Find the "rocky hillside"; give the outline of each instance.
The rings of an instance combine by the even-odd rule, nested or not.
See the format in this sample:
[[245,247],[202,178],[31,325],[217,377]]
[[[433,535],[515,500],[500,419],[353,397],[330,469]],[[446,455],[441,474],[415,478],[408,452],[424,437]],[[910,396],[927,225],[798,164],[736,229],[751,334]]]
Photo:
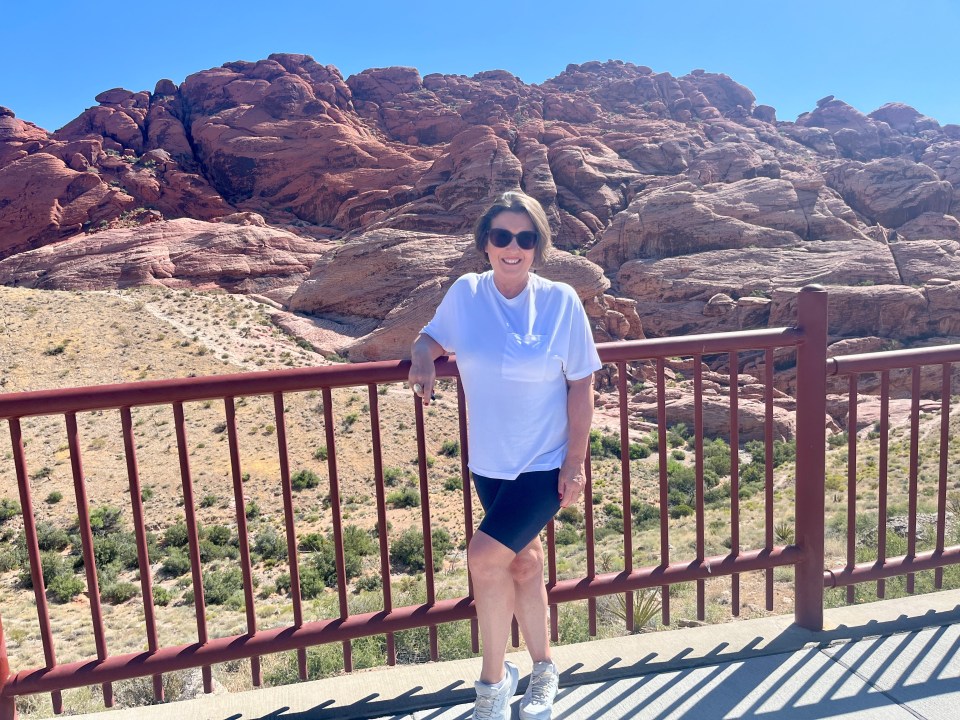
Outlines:
[[540,85],[528,85],[503,70],[467,76],[421,75],[412,68],[370,69],[348,78],[304,55],[277,54],[257,62],[235,62],[191,75],[179,86],[162,79],[152,92],[112,89],[64,128],[50,134],[0,107],[0,283],[38,288],[101,289],[146,283],[263,295],[302,317],[289,321],[318,347],[359,360],[400,355],[454,276],[483,265],[470,246],[469,227],[480,209],[498,191],[520,186],[545,204],[560,248],[543,273],[572,283],[585,301],[599,340],[778,325],[792,320],[795,294],[807,282],[823,283],[831,292],[831,332],[835,338],[878,338],[908,341],[960,334],[960,126],[941,124],[902,104],[890,103],[867,115],[830,96],[793,122],[778,121],[774,110],[727,76],[698,70],[680,78],[619,61],[574,65]]

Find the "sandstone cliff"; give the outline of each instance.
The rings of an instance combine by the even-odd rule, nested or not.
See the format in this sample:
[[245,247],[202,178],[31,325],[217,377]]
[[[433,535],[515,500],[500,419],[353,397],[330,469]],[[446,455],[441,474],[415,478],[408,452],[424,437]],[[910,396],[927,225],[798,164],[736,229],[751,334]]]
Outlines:
[[503,70],[473,76],[421,75],[413,68],[370,69],[345,79],[336,68],[302,55],[278,54],[257,62],[235,62],[189,76],[179,87],[164,79],[151,91],[108,90],[73,122],[51,134],[0,108],[0,283],[43,287],[100,288],[142,283],[212,287],[264,295],[339,331],[324,333],[334,351],[365,360],[404,352],[410,333],[427,318],[445,286],[459,273],[484,267],[469,243],[469,226],[495,192],[520,186],[546,207],[559,249],[543,273],[567,279],[584,299],[600,340],[788,323],[797,288],[816,281],[831,290],[831,332],[836,338],[879,337],[905,341],[960,333],[957,308],[960,283],[960,126],[945,125],[894,102],[866,115],[830,95],[794,122],[782,121],[734,79],[698,70],[680,78],[619,61],[573,65],[542,85],[528,85]]

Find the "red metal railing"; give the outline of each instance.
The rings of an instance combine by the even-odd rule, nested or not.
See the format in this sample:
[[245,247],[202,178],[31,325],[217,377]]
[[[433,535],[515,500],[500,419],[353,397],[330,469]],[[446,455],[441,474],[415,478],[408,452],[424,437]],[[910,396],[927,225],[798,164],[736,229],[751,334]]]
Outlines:
[[[824,577],[826,587],[846,587],[846,601],[854,602],[854,585],[876,580],[876,597],[885,597],[885,579],[906,574],[906,592],[915,592],[915,573],[935,568],[934,587],[942,588],[944,567],[960,562],[960,546],[946,547],[946,516],[948,503],[951,396],[954,363],[960,362],[960,345],[880,352],[832,358],[827,362],[828,374],[846,378],[846,392],[848,396],[847,446],[848,450],[846,499],[847,507],[846,539],[847,561],[844,566],[826,570]],[[932,548],[918,553],[918,490],[921,431],[921,402],[925,396],[939,400],[940,424],[934,451],[938,457],[935,521],[936,533]],[[877,504],[875,558],[857,562],[857,551],[862,545],[857,536],[858,498],[864,499],[870,492],[858,478],[858,471],[867,459],[877,461]],[[906,479],[890,471],[890,402],[894,394],[909,399],[909,459]],[[880,437],[878,458],[864,458],[858,450],[858,419],[861,381],[875,384],[879,377],[879,418],[873,431]],[[888,531],[888,502],[894,486],[906,487],[907,503],[906,553],[892,558],[887,557]]]
[[[426,601],[395,608],[390,565],[390,528],[387,515],[378,385],[406,379],[407,363],[398,361],[0,395],[0,418],[8,419],[45,666],[10,673],[5,645],[0,645],[0,719],[14,717],[16,696],[50,691],[55,711],[62,712],[62,689],[103,683],[104,703],[112,704],[110,683],[137,677],[153,677],[155,698],[162,699],[162,673],[202,667],[205,689],[210,691],[212,664],[250,658],[253,685],[261,685],[260,655],[296,650],[300,678],[307,677],[306,647],[342,642],[344,669],[353,669],[351,640],[384,633],[388,664],[397,662],[394,632],[428,627],[430,658],[439,659],[438,624],[471,619],[473,651],[478,645],[469,581],[461,597],[438,599],[433,562],[430,480],[425,415],[419,401],[413,401]],[[796,565],[795,622],[811,629],[821,629],[824,585],[852,583],[956,562],[958,549],[944,549],[941,531],[937,550],[930,555],[884,561],[882,568],[850,566],[838,572],[824,574],[824,469],[826,382],[826,293],[813,286],[798,293],[798,327],[605,344],[600,349],[602,360],[616,368],[619,421],[623,570],[597,573],[595,515],[591,501],[584,504],[585,572],[580,576],[560,579],[553,523],[547,528],[547,566],[552,636],[558,638],[557,604],[587,599],[590,635],[597,633],[597,598],[623,593],[627,630],[633,630],[635,592],[660,587],[662,620],[670,623],[670,585],[695,581],[697,617],[705,618],[705,580],[730,576],[733,614],[739,611],[740,574],[765,570],[767,608],[773,610],[773,568]],[[119,411],[139,563],[142,570],[151,567],[131,409],[162,404],[173,408],[197,628],[196,642],[166,646],[159,641],[150,572],[140,572],[145,628],[144,651],[111,655],[106,647],[76,416],[78,412]],[[65,416],[97,656],[58,664],[46,598],[21,419],[36,416]],[[184,402],[223,401],[244,593],[245,634],[210,638],[204,601],[203,573]],[[235,400],[255,396],[272,396],[277,443],[293,623],[264,630],[257,627],[251,556],[244,506],[245,492]],[[285,402],[289,394],[319,390],[322,395],[338,616],[306,621],[301,593],[295,497],[292,493]],[[351,613],[349,609],[333,389],[366,386],[371,424],[370,440],[383,606],[374,612]],[[660,544],[658,565],[637,567],[633,542],[634,469],[630,461],[631,425],[628,375],[638,362],[655,372],[657,395],[656,425]],[[666,403],[668,367],[677,358],[691,358],[695,401],[693,419],[695,544],[693,556],[677,559],[671,549],[671,479],[668,466],[668,420],[672,411]],[[727,414],[730,445],[729,519],[730,553],[708,557],[706,550],[703,400],[705,366],[728,366]],[[773,527],[774,351],[784,347],[797,353],[795,542],[776,545]],[[740,484],[740,378],[747,360],[763,370],[765,470],[762,547],[741,549]],[[465,540],[468,544],[474,526],[463,393],[457,384]],[[920,351],[916,361],[950,362],[960,357],[956,349],[941,357],[936,350]],[[438,378],[457,378],[455,361],[445,358],[437,362]],[[861,372],[858,358],[831,361],[836,372]],[[587,462],[587,498],[593,497],[593,463]]]

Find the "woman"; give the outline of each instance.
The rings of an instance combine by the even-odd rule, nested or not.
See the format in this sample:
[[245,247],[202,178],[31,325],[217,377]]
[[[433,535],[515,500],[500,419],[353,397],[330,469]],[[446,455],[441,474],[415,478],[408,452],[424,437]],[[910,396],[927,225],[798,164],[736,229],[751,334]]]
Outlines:
[[485,515],[467,550],[484,653],[474,715],[476,720],[510,718],[510,702],[518,683],[518,669],[504,658],[511,620],[515,615],[535,666],[521,705],[521,719],[550,719],[558,682],[558,670],[552,662],[547,628],[548,600],[543,578],[544,556],[539,534],[558,509],[579,501],[585,484],[583,467],[593,410],[593,373],[601,366],[584,309],[574,290],[566,284],[552,282],[530,272],[543,262],[552,242],[545,212],[536,200],[518,191],[502,194],[475,224],[475,248],[489,259],[491,271],[459,277],[449,289],[433,317],[413,342],[409,384],[426,405],[430,403],[435,381],[434,360],[450,351],[455,354],[467,402],[469,465]]

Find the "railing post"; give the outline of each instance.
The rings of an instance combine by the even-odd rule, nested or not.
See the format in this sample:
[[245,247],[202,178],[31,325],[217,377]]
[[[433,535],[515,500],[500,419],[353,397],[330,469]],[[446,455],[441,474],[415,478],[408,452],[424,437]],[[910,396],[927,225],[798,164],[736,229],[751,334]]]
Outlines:
[[[10,674],[9,661],[7,653],[5,636],[3,631],[2,620],[0,620],[0,693],[1,693]],[[15,697],[4,697],[0,694],[0,720],[16,720],[17,716]]]
[[795,567],[795,624],[817,632],[823,628],[824,575],[825,449],[827,309],[828,295],[822,286],[810,285],[802,288],[798,296],[798,325],[804,336],[797,350],[797,404],[795,542],[803,552],[803,559]]

